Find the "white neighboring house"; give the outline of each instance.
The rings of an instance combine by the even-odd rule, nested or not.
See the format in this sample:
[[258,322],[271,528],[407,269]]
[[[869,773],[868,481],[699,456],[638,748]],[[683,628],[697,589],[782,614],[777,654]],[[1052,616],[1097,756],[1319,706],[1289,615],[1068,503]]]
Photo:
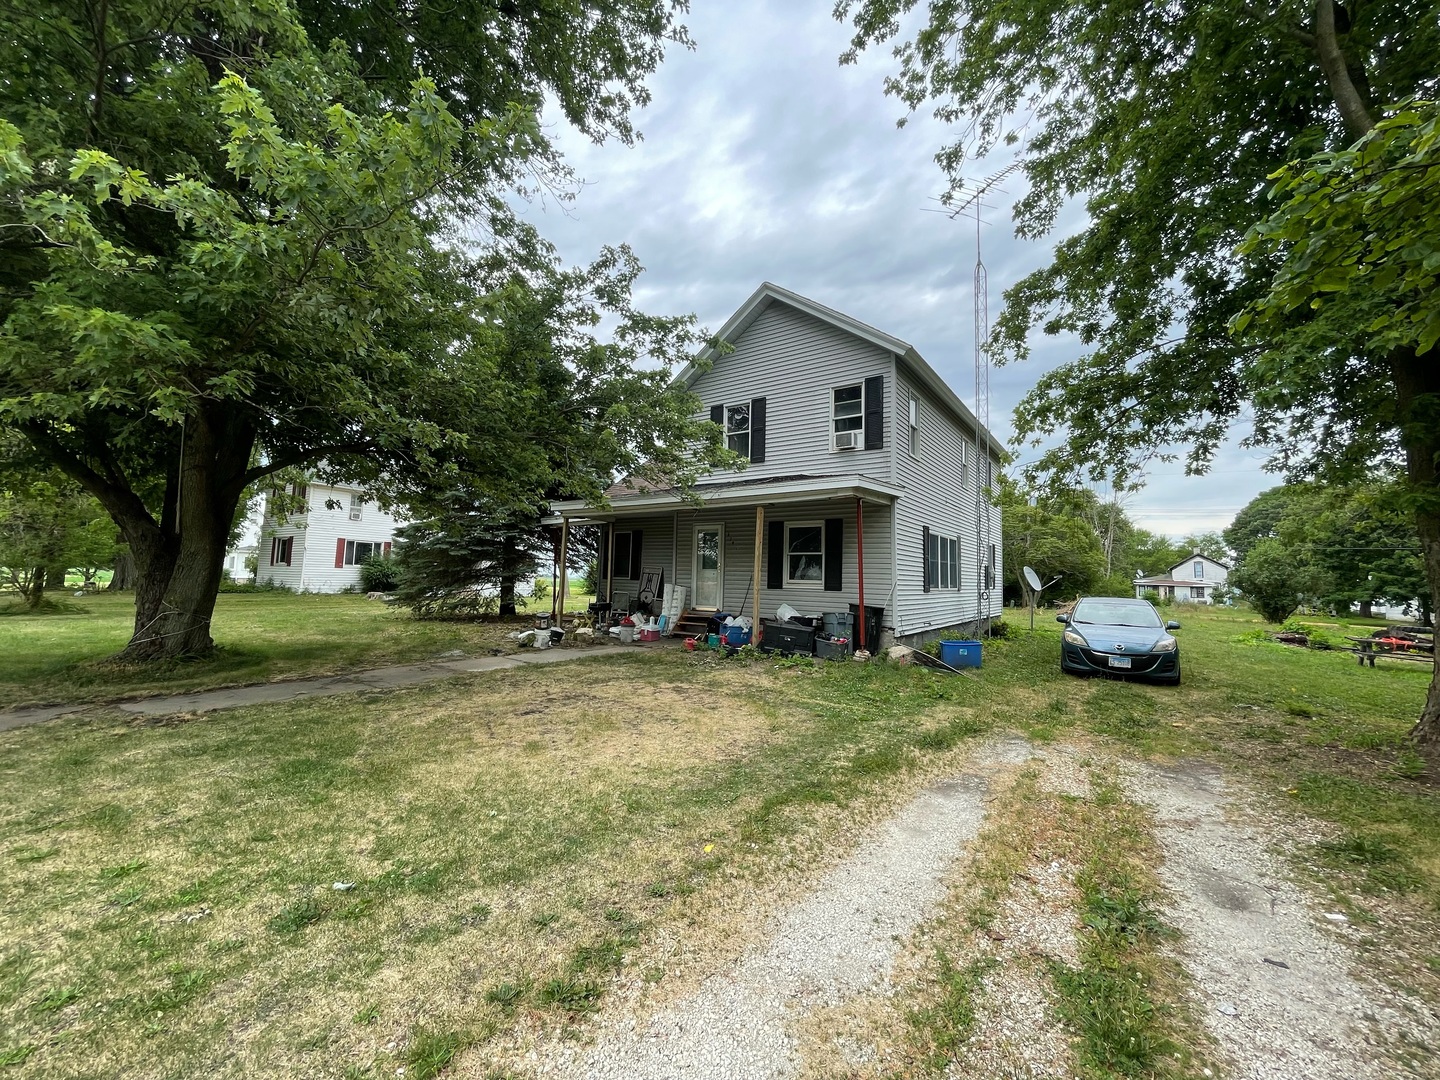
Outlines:
[[1147,591],[1156,591],[1161,598],[1182,602],[1213,604],[1215,589],[1226,584],[1230,566],[1196,552],[1170,568],[1166,574],[1149,577],[1137,577],[1134,582],[1136,598],[1142,598]]
[[242,542],[240,545],[227,550],[223,566],[225,573],[229,579],[236,582],[247,581],[251,579],[251,574],[246,565],[246,559],[258,553],[258,545],[254,542]]
[[[361,489],[343,484],[292,484],[290,493],[305,500],[306,508],[279,521],[269,511],[269,496],[260,526],[256,580],[301,591],[333,593],[360,586],[360,564],[373,555],[389,554],[397,527],[406,523],[362,498]],[[326,503],[338,504],[333,510]]]

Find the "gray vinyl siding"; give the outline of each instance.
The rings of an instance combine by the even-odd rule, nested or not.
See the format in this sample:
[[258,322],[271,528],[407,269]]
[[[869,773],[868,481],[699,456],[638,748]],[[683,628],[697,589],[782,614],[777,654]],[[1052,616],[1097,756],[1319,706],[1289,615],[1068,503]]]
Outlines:
[[[766,397],[766,460],[742,471],[747,478],[795,475],[827,475],[856,472],[879,480],[890,480],[893,386],[893,359],[889,351],[779,302],[770,304],[738,338],[732,351],[715,360],[712,368],[696,377],[690,388],[702,399],[706,418],[712,405],[737,405],[758,397]],[[831,435],[831,389],[856,384],[873,375],[885,375],[885,421],[884,450],[833,450]],[[711,475],[716,480],[743,474],[723,469]]]
[[[897,389],[891,415],[899,433],[895,457],[896,478],[905,490],[896,507],[897,634],[908,635],[1001,614],[1001,574],[1000,509],[992,507],[990,538],[996,549],[996,584],[987,600],[982,601],[979,585],[979,522],[973,431],[929,393],[902,363],[897,365]],[[960,589],[923,589],[925,567],[922,546],[923,528],[959,539]],[[920,442],[918,459],[909,453],[909,403],[912,397],[919,402]],[[967,444],[971,468],[964,467]]]
[[[754,615],[754,571],[755,508],[716,510],[685,508],[674,513],[625,519],[615,525],[619,529],[643,530],[642,567],[664,570],[666,584],[677,583],[687,588],[687,607],[693,600],[693,538],[696,527],[719,524],[724,530],[722,608],[732,614]],[[853,499],[777,505],[766,509],[765,519],[795,522],[843,518],[844,528],[841,590],[794,586],[778,589],[765,587],[769,553],[768,536],[762,537],[761,566],[761,611],[764,618],[772,620],[779,605],[786,602],[806,616],[847,609],[847,604],[858,603],[858,550]],[[865,573],[866,605],[886,607],[884,626],[891,626],[892,585],[890,507],[868,504],[864,507]],[[616,580],[615,594],[634,600],[638,582]],[[678,578],[672,556],[671,537],[678,538]]]

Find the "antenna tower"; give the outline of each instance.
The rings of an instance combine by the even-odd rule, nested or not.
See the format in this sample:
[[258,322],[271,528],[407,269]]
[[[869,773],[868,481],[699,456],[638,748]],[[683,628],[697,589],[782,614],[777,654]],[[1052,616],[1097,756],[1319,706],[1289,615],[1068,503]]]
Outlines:
[[977,422],[975,436],[975,475],[977,513],[976,552],[978,615],[983,618],[992,614],[990,600],[995,583],[993,550],[997,543],[993,535],[992,488],[994,481],[991,459],[992,439],[990,433],[990,362],[986,347],[989,335],[988,314],[988,272],[983,262],[981,245],[982,209],[988,194],[999,189],[998,184],[1020,166],[1013,163],[972,186],[962,185],[961,193],[966,197],[952,211],[952,218],[960,217],[973,207],[975,223],[975,260],[973,292],[975,387],[974,412]]

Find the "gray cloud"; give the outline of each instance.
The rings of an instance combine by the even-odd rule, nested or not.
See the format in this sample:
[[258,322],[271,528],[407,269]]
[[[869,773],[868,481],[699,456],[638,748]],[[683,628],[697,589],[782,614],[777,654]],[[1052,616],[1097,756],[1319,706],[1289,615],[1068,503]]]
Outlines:
[[[655,101],[638,119],[645,138],[638,146],[594,145],[562,126],[551,133],[585,184],[573,203],[535,202],[525,213],[571,262],[587,261],[605,244],[629,243],[647,268],[637,299],[655,313],[695,312],[713,330],[764,280],[775,281],[911,342],[968,403],[974,396],[972,289],[975,225],[936,212],[944,180],[932,157],[949,137],[945,127],[923,114],[896,128],[904,109],[881,91],[892,62],[883,50],[842,69],[836,60],[848,43],[848,30],[828,17],[828,5],[770,5],[750,2],[698,5],[688,20],[697,48],[672,52],[651,82]],[[1223,526],[1246,501],[1278,480],[1259,471],[1259,458],[1231,446],[1219,457],[1211,477],[1185,478],[1179,465],[1157,465],[1151,484],[1127,505],[1144,526],[1173,535]],[[999,205],[985,210],[982,238],[993,317],[1005,287],[1046,260],[1052,239],[1026,243],[1012,235],[1008,203],[1020,194],[1022,179],[1013,177]],[[991,428],[1003,440],[1012,439],[1011,411],[1039,373],[1077,354],[1076,342],[1040,337],[1029,362],[995,369],[991,377]],[[1080,226],[1084,212],[1073,206],[1062,215],[1055,236]],[[975,162],[976,177],[997,171],[1005,161]]]

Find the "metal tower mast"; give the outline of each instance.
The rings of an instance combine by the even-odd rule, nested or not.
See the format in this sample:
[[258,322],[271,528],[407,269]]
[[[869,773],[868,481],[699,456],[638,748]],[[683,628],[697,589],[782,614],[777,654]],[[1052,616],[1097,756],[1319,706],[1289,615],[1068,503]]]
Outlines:
[[981,245],[982,211],[986,197],[1005,178],[1018,168],[1017,162],[975,184],[963,201],[952,211],[952,217],[959,217],[973,206],[976,226],[973,302],[975,385],[974,413],[977,421],[975,436],[975,483],[977,516],[976,539],[976,583],[978,614],[982,618],[991,614],[991,595],[996,586],[994,566],[993,512],[991,488],[994,482],[991,460],[992,440],[990,433],[990,362],[986,347],[989,335],[988,314],[988,272],[983,262]]

